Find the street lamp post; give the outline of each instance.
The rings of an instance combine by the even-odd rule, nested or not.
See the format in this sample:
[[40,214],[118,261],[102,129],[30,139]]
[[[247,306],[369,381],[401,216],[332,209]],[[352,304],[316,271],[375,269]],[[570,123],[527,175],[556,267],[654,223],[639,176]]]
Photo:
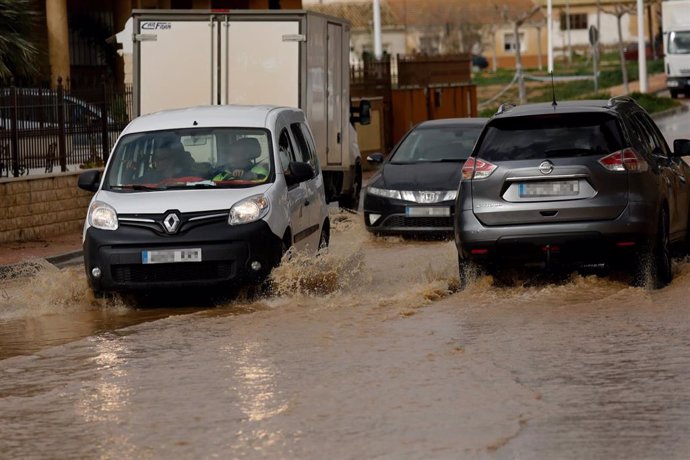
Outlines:
[[374,54],[376,59],[379,60],[382,58],[381,25],[380,6],[380,0],[373,0],[373,12],[374,34]]

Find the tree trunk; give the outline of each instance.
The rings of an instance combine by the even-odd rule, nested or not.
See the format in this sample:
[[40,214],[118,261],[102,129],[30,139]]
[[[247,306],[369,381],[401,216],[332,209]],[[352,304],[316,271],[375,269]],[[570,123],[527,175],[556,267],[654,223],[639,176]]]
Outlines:
[[515,47],[516,45],[515,54],[515,61],[516,71],[518,75],[519,91],[519,100],[520,104],[526,104],[526,92],[521,59],[521,47],[519,33],[519,24],[516,20],[514,23]]
[[624,53],[623,39],[621,22],[622,16],[620,14],[616,16],[617,18],[617,24],[619,43],[618,41],[619,55],[621,66],[623,82],[625,94],[629,94],[629,90],[627,68]]

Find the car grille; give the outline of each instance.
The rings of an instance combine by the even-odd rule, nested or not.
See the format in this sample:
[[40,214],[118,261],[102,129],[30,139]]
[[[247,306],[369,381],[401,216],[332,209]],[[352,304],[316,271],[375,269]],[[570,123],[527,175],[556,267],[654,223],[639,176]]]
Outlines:
[[232,262],[203,262],[201,263],[183,263],[163,264],[141,265],[136,264],[126,265],[119,265],[113,266],[112,271],[113,278],[116,283],[146,283],[169,282],[192,281],[210,281],[225,280],[230,278],[232,274]]
[[383,223],[382,226],[391,227],[422,228],[453,228],[453,221],[452,217],[408,217],[397,215],[388,217]]

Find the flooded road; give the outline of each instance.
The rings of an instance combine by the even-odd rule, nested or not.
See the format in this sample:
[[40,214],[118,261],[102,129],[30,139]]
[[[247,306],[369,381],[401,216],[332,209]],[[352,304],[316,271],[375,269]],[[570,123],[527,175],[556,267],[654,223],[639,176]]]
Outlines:
[[243,294],[221,301],[199,298],[149,306],[126,299],[95,300],[90,296],[81,266],[58,269],[48,264],[32,264],[16,277],[0,279],[0,458],[123,458],[450,459],[461,458],[520,459],[690,459],[690,314],[690,263],[684,259],[674,260],[675,281],[658,292],[631,287],[613,277],[574,274],[555,283],[525,277],[508,286],[495,285],[490,277],[476,278],[464,292],[457,292],[457,254],[452,242],[375,238],[366,233],[359,215],[333,212],[332,247],[318,259],[295,257],[275,271],[275,292],[262,298]]
[[0,458],[545,458],[687,458],[690,454],[690,389],[690,321],[687,314],[690,291],[690,264],[676,260],[674,283],[661,291],[647,291],[604,277],[575,275],[552,285],[525,279],[510,287],[495,287],[489,277],[478,278],[465,292],[452,292],[457,281],[454,243],[369,237],[356,215],[338,214],[329,253],[315,261],[296,257],[276,272],[277,293],[263,298],[235,299],[223,304],[166,308],[141,308],[121,300],[95,301],[88,294],[81,269],[40,268],[33,277],[4,281],[1,288]]

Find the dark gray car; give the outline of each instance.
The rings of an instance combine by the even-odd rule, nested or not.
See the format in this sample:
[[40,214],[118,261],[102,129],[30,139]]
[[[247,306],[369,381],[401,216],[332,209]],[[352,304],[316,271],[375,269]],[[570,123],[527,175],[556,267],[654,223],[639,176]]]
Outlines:
[[690,140],[676,140],[672,152],[649,114],[630,98],[622,97],[608,100],[565,102],[554,104],[532,104],[500,110],[485,126],[470,157],[464,165],[456,206],[454,225],[459,260],[461,286],[478,270],[497,271],[505,267],[525,266],[570,268],[586,266],[620,268],[630,273],[632,284],[660,287],[672,281],[671,245],[686,246],[690,200],[690,167],[679,157],[690,154]]

